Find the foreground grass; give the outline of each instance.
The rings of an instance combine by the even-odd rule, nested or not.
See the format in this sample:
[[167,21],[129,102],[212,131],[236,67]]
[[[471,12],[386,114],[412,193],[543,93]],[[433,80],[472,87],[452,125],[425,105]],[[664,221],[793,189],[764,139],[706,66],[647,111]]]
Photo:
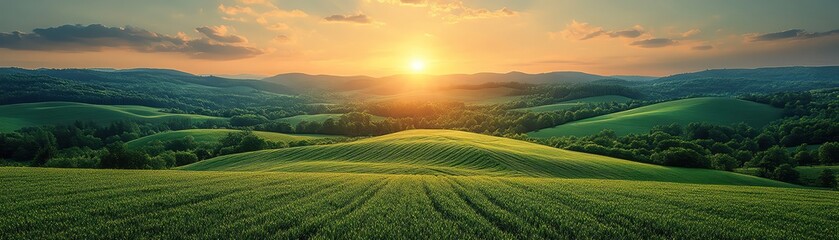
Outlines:
[[[169,131],[147,136],[130,141],[126,143],[127,147],[132,148],[140,148],[148,145],[153,142],[158,141],[164,142],[167,141],[182,139],[191,135],[196,143],[218,143],[220,139],[224,138],[227,134],[239,132],[242,130],[222,129],[188,129],[190,130]],[[271,132],[257,131],[252,131],[255,135],[266,140],[277,142],[286,142],[306,140],[311,140],[320,138],[329,137],[325,135],[297,134],[287,134]]]
[[513,109],[516,111],[546,112],[550,112],[569,109],[575,107],[593,103],[623,102],[628,102],[633,99],[622,96],[614,95],[606,95],[604,96],[600,96],[590,97],[565,101],[559,103],[525,108]]
[[189,114],[173,114],[160,112],[160,109],[151,107],[127,105],[100,105],[70,102],[40,102],[38,103],[29,103],[5,105],[0,106],[0,132],[10,132],[21,128],[42,125],[69,124],[75,121],[90,121],[104,123],[121,120],[166,121],[176,119],[187,119],[195,121],[200,121],[214,119],[221,120],[226,118],[212,117],[208,116]]
[[448,130],[411,130],[347,143],[259,151],[223,156],[199,162],[180,168],[185,170],[236,171],[317,172],[405,174],[452,176],[512,176],[614,179],[660,181],[715,184],[792,187],[793,185],[767,179],[735,173],[703,169],[678,168],[647,164],[602,156],[559,149],[523,141],[465,132]]
[[554,179],[493,177],[462,177],[419,175],[157,171],[0,168],[0,230],[4,238],[19,239],[63,238],[85,239],[168,238],[337,238],[382,239],[428,238],[441,239],[558,238],[640,239],[832,239],[839,233],[839,192],[804,189],[690,184],[611,180]]
[[694,122],[703,122],[715,124],[728,125],[742,122],[754,127],[758,128],[780,118],[783,110],[767,105],[738,99],[718,97],[702,97],[665,102],[605,115],[572,122],[554,127],[528,133],[528,137],[545,138],[557,136],[584,136],[596,134],[605,129],[612,129],[619,135],[627,135],[633,133],[647,133],[656,125],[668,125],[674,123],[684,125]]

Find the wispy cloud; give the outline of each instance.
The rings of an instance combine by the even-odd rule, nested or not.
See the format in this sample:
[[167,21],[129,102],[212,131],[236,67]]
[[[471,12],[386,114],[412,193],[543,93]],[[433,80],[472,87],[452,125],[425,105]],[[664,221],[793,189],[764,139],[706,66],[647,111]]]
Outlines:
[[839,35],[839,29],[834,30],[825,32],[808,32],[804,30],[800,29],[794,29],[785,31],[772,33],[760,34],[750,34],[746,35],[746,39],[751,42],[768,41],[786,40],[801,39],[807,39],[830,36],[835,35]]
[[378,2],[385,3],[396,4],[405,6],[420,7],[424,7],[429,9],[429,14],[433,16],[439,17],[449,22],[454,23],[464,20],[510,17],[519,15],[519,12],[505,7],[496,10],[467,6],[463,1],[457,0],[378,0]]
[[364,14],[358,13],[360,14],[348,15],[334,15],[326,17],[323,19],[329,22],[343,22],[348,23],[365,24],[369,24],[373,23],[372,19],[368,16]]
[[692,29],[690,30],[689,30],[680,34],[682,38],[689,38],[697,35],[701,33],[701,30],[699,29]]
[[219,42],[228,43],[242,43],[247,42],[247,39],[243,37],[229,33],[228,27],[224,25],[220,25],[218,26],[209,26],[199,27],[195,30],[202,34],[209,38]]
[[238,4],[232,5],[219,4],[218,8],[219,12],[223,14],[222,19],[231,21],[244,22],[253,21],[261,25],[266,29],[274,31],[285,30],[289,28],[287,24],[280,21],[287,18],[293,18],[308,17],[307,13],[298,9],[287,10],[281,8],[269,1],[265,0],[238,0]]
[[676,43],[678,42],[668,38],[651,38],[653,39],[649,39],[637,41],[632,42],[630,45],[645,48],[659,48],[668,46],[672,46],[678,44]]
[[704,51],[713,49],[713,46],[711,45],[698,45],[700,46],[695,46],[691,48],[693,50]]
[[640,25],[636,25],[631,29],[611,31],[612,30],[606,30],[601,27],[597,27],[585,22],[579,22],[573,19],[572,22],[567,25],[565,29],[557,33],[555,32],[551,34],[554,36],[559,35],[568,39],[581,40],[587,40],[603,36],[613,38],[623,37],[624,38],[636,38],[646,33]]
[[55,27],[34,29],[31,33],[16,32],[6,33],[0,33],[0,48],[19,50],[46,51],[67,51],[71,52],[92,51],[101,51],[105,48],[122,48],[142,52],[175,52],[184,54],[194,58],[217,60],[229,60],[247,58],[262,54],[263,50],[234,43],[241,43],[247,41],[242,37],[234,36],[219,32],[219,28],[203,27],[196,29],[207,37],[192,39],[181,33],[175,36],[166,35],[131,26],[121,27],[109,27],[98,24],[91,25],[66,25]]

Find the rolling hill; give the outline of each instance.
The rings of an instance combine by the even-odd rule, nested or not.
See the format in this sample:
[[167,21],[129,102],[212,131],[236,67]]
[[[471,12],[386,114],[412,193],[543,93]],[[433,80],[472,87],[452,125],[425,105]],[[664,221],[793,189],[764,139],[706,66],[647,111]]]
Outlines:
[[699,169],[674,168],[640,163],[596,155],[563,150],[522,141],[464,132],[447,130],[411,130],[349,143],[268,150],[223,156],[180,167],[186,170],[233,171],[323,172],[407,174],[429,175],[498,176],[586,178],[663,181],[697,183],[757,185],[764,186],[793,186],[788,184],[760,178],[727,172]]
[[577,99],[565,101],[559,103],[539,106],[534,107],[514,109],[516,111],[548,112],[563,110],[591,103],[623,102],[627,102],[633,100],[627,97],[615,95],[606,95],[604,96],[600,96]]
[[839,66],[827,66],[823,67],[781,67],[746,69],[714,69],[697,72],[677,74],[645,82],[638,87],[652,96],[665,98],[695,95],[719,95],[732,96],[749,93],[764,93],[802,91],[839,87]]
[[[188,130],[184,130],[164,132],[136,139],[126,143],[126,147],[131,148],[140,148],[149,144],[155,141],[160,141],[164,142],[183,138],[191,135],[196,143],[216,143],[230,133],[238,132],[241,130],[223,129],[190,129]],[[254,134],[266,140],[278,142],[285,142],[305,140],[311,140],[328,136],[299,134],[288,134],[259,131],[253,131]]]
[[297,93],[282,85],[256,80],[238,80],[207,76],[198,76],[174,70],[162,69],[133,69],[123,70],[101,69],[97,70],[87,69],[42,69],[32,70],[16,68],[0,68],[0,105],[8,104],[54,101],[79,102],[97,104],[136,105],[164,108],[178,108],[189,112],[262,106],[282,107],[292,111],[303,109],[304,100],[292,95]]
[[5,105],[0,106],[0,132],[8,132],[25,127],[43,125],[66,124],[72,123],[75,121],[90,121],[104,123],[121,120],[167,121],[174,119],[189,119],[195,121],[218,120],[227,120],[224,118],[187,114],[173,114],[161,112],[160,109],[142,106],[122,105],[98,105],[81,103],[65,102],[42,102],[38,103],[29,103]]
[[782,110],[763,104],[738,99],[718,97],[704,97],[670,101],[646,106],[615,113],[605,115],[572,122],[557,126],[528,133],[529,137],[544,138],[559,136],[583,136],[596,134],[605,129],[612,129],[619,135],[625,135],[633,133],[646,133],[653,127],[657,125],[667,125],[673,123],[684,125],[693,122],[703,122],[727,125],[742,122],[754,127],[760,127],[781,117]]
[[369,239],[510,239],[514,238],[561,239],[832,239],[839,234],[837,215],[839,192],[808,189],[694,184],[616,180],[500,177],[466,177],[415,175],[314,173],[279,173],[191,171],[54,169],[37,168],[0,168],[0,225],[4,238],[17,239],[61,238],[86,239],[155,239],[175,236],[191,239],[223,239],[232,238],[255,239],[325,239],[346,238]]

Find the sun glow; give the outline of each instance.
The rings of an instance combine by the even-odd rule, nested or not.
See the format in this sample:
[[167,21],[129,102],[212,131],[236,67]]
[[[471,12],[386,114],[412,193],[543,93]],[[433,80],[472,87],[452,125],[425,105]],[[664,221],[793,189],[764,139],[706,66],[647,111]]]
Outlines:
[[426,68],[426,62],[420,59],[414,59],[410,61],[409,66],[410,70],[415,73],[419,73],[423,72]]

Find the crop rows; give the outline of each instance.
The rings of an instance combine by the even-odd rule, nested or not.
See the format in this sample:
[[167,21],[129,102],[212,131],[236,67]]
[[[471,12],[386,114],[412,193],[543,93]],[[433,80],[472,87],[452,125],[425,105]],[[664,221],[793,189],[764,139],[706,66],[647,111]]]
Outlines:
[[449,130],[412,130],[348,143],[269,150],[222,156],[182,167],[186,170],[306,172],[401,174],[455,176],[476,176],[589,178],[662,181],[677,182],[791,187],[792,185],[767,179],[720,171],[666,167],[629,161],[597,155],[569,151],[517,140]]
[[322,238],[483,238],[629,238],[828,239],[839,235],[839,193],[819,190],[668,183],[639,181],[486,177],[461,177],[417,175],[150,171],[33,169],[29,168],[0,168],[0,234],[10,239],[55,238],[154,238],[166,236],[178,236],[186,238]]

